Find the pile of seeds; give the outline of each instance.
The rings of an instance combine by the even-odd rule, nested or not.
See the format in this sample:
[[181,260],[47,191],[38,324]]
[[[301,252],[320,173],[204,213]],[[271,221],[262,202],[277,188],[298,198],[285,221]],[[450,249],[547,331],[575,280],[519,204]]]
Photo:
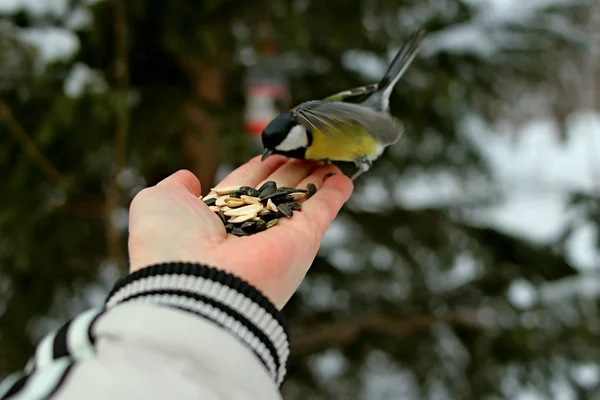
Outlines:
[[212,188],[210,193],[202,198],[206,205],[217,214],[225,226],[227,232],[237,236],[246,236],[260,232],[275,226],[280,218],[285,217],[291,218],[294,211],[300,211],[302,207],[300,201],[316,193],[316,186],[310,182],[305,189],[286,187],[277,187],[275,181],[267,181],[257,189],[246,186],[233,186],[221,188]]

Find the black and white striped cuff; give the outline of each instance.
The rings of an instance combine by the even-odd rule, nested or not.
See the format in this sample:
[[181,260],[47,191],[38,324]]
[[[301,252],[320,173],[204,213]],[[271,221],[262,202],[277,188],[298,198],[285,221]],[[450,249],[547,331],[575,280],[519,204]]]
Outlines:
[[106,304],[109,308],[124,302],[136,302],[169,306],[189,312],[210,320],[231,332],[251,348],[268,370],[277,385],[281,384],[286,373],[287,362],[289,355],[289,336],[282,316],[272,303],[254,287],[231,274],[205,265],[179,262],[154,265],[144,268],[131,274],[117,282],[107,297]]

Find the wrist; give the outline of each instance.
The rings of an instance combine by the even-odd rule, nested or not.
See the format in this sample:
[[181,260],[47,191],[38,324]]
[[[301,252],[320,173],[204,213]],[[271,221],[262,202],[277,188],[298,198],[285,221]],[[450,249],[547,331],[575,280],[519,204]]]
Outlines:
[[152,265],[132,273],[117,282],[107,297],[106,304],[109,308],[124,303],[136,302],[179,309],[209,320],[231,333],[255,353],[277,384],[281,384],[286,372],[286,365],[289,352],[288,332],[281,314],[276,308],[259,290],[232,274],[209,266],[197,263],[170,262]]

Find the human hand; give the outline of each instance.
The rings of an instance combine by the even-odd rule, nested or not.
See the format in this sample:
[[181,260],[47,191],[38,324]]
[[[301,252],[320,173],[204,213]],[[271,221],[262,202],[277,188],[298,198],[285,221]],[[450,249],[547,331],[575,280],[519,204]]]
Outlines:
[[[254,235],[239,237],[227,234],[219,217],[200,199],[201,185],[197,178],[189,171],[181,170],[163,180],[155,186],[144,189],[135,196],[130,207],[129,240],[130,273],[156,263],[180,261],[204,263],[226,271],[245,280],[258,289],[273,302],[279,310],[283,307],[299,286],[317,254],[322,239],[327,229],[353,190],[352,181],[333,165],[322,166],[303,160],[288,160],[280,156],[273,156],[261,162],[259,157],[254,158],[231,173],[217,187],[240,185],[256,187],[269,180],[273,180],[280,186],[304,188],[310,182],[319,188],[316,194],[303,202],[302,211],[294,212],[293,218],[282,218],[276,226]],[[323,183],[323,177],[330,172],[338,173]]]

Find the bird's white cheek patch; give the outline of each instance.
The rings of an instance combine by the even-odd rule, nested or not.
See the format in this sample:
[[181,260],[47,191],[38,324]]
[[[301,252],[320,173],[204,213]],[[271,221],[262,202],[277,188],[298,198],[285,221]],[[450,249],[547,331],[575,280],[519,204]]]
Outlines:
[[276,148],[277,150],[282,151],[290,151],[309,146],[308,145],[308,139],[306,131],[304,127],[300,125],[297,125],[292,128],[287,136]]

